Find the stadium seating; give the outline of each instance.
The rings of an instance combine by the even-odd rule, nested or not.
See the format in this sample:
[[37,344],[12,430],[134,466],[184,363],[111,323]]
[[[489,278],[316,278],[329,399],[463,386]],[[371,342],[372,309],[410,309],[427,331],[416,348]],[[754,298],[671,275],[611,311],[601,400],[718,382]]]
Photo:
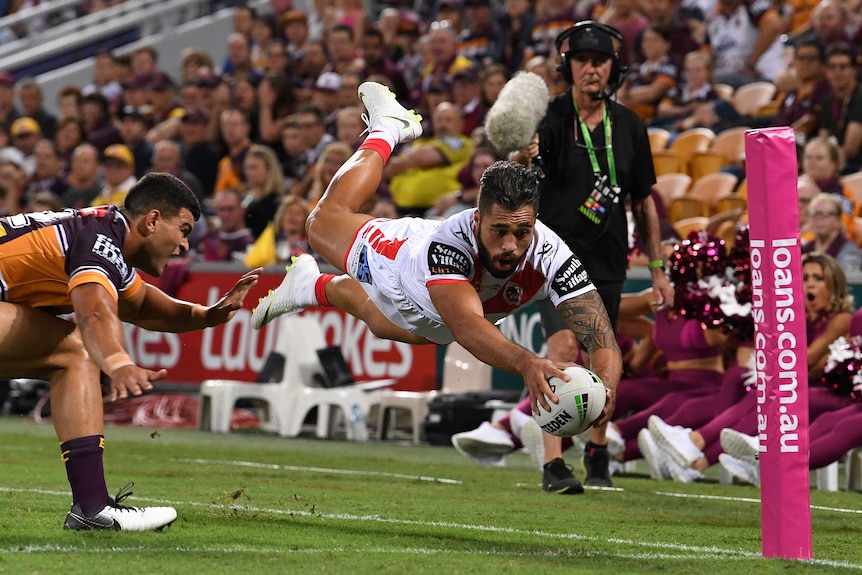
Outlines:
[[687,192],[686,197],[692,199],[700,201],[704,207],[702,215],[709,216],[717,212],[717,203],[721,200],[731,197],[737,184],[737,177],[731,174],[719,172],[717,173],[709,174],[695,181]]
[[668,157],[676,159],[676,167],[673,171],[690,174],[690,161],[693,155],[707,150],[715,138],[715,133],[707,128],[694,128],[680,132],[665,150],[653,150],[652,155],[656,173],[668,173],[661,167]]
[[673,223],[673,226],[681,238],[685,239],[691,231],[706,231],[710,221],[708,217],[697,216],[695,217],[686,218]]
[[719,98],[729,102],[733,100],[734,88],[727,84],[718,83],[713,85],[713,88]]
[[651,127],[647,130],[650,146],[652,151],[662,150],[665,149],[670,139],[670,132],[662,128]]
[[740,115],[750,117],[756,117],[761,114],[761,110],[769,104],[775,95],[776,89],[775,85],[767,81],[755,82],[741,86],[735,90],[731,102]]
[[678,173],[662,174],[657,177],[657,181],[653,188],[658,192],[667,208],[670,204],[674,199],[685,196],[691,183],[691,177],[686,174]]
[[745,132],[751,129],[747,127],[737,127],[725,130],[716,135],[715,139],[706,151],[695,153],[691,159],[691,173],[694,180],[709,174],[717,172],[726,165],[735,164],[744,161],[745,151],[744,145],[745,141]]

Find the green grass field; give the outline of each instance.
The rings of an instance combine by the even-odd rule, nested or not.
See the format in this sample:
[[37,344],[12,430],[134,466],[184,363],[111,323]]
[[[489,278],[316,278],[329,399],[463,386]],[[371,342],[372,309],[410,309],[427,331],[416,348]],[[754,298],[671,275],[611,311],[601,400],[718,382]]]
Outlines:
[[705,482],[686,485],[654,481],[639,473],[615,478],[615,490],[589,490],[579,497],[545,494],[526,454],[511,455],[507,468],[481,468],[449,448],[408,445],[392,441],[361,444],[317,439],[287,439],[247,433],[220,435],[184,430],[108,428],[105,458],[109,487],[113,493],[130,480],[136,483],[130,505],[170,504],[178,508],[179,520],[162,532],[68,532],[60,528],[71,499],[53,428],[19,417],[0,418],[0,573],[42,574],[91,570],[120,574],[309,573],[365,574],[556,573],[833,573],[862,570],[862,494],[812,491],[814,552],[813,563],[763,559],[760,555],[760,513],[757,488]]

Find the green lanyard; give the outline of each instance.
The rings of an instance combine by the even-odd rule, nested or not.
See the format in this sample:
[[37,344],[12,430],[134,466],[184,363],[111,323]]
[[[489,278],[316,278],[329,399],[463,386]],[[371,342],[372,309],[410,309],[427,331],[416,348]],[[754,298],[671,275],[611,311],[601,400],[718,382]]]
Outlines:
[[[605,135],[606,151],[609,170],[609,178],[611,186],[617,188],[617,177],[614,156],[612,146],[612,138],[610,121],[606,105],[603,105],[603,123]],[[594,175],[598,176],[601,172],[592,141],[590,131],[585,123],[579,114],[579,110],[577,104],[573,101],[574,108],[583,136]]]

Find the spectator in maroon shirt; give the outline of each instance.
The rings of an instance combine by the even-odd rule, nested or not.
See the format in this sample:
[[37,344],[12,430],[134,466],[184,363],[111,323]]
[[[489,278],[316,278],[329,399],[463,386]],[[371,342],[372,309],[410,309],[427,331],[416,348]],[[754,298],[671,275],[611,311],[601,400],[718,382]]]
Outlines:
[[386,56],[386,47],[383,35],[379,30],[370,29],[366,31],[362,46],[364,65],[361,70],[366,77],[373,75],[381,75],[388,79],[398,99],[409,99],[409,92],[403,75],[396,65]]

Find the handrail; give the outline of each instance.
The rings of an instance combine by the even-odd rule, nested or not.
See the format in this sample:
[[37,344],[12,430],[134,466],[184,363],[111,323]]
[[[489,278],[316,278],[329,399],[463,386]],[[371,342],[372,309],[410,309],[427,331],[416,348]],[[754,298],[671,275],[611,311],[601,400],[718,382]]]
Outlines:
[[[209,4],[208,0],[134,0],[105,9],[59,25],[32,35],[0,46],[0,69],[7,70],[18,68],[43,58],[52,52],[66,50],[73,46],[90,43],[102,37],[106,37],[125,29],[136,27],[149,27],[142,36],[154,33],[159,30],[162,19],[185,10],[191,9],[184,20],[190,20],[202,15],[202,10]],[[171,22],[172,26],[183,22]]]
[[[80,0],[50,0],[47,2],[24,8],[11,15],[0,17],[0,28],[11,27],[20,24],[47,14],[61,11],[70,7],[77,8],[80,4]],[[133,2],[136,0],[129,0]]]

